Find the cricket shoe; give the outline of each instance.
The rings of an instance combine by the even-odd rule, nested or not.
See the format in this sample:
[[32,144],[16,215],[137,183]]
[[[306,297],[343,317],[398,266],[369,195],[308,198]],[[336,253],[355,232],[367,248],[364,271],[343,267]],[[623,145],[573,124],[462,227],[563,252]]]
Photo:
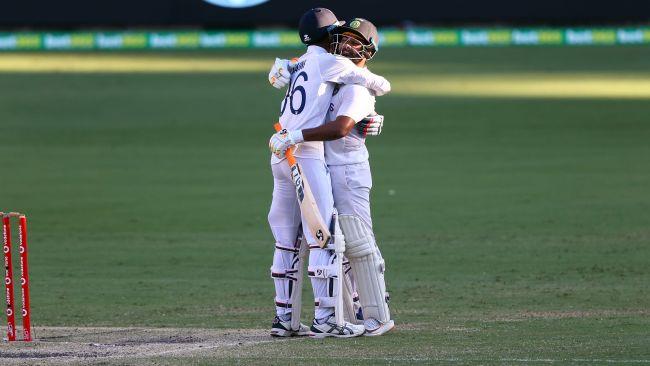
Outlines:
[[295,330],[291,329],[291,320],[285,321],[281,320],[277,315],[273,320],[272,328],[270,334],[274,337],[283,337],[306,336],[309,334],[309,328],[305,325],[301,323],[299,329]]
[[366,331],[363,325],[357,325],[347,322],[345,322],[343,326],[337,326],[334,315],[333,315],[320,325],[315,319],[310,328],[309,337],[320,339],[328,337],[343,338],[348,338],[360,336]]
[[379,336],[384,334],[388,332],[394,328],[394,321],[390,320],[387,322],[383,323],[374,318],[370,318],[364,321],[365,332],[363,336]]

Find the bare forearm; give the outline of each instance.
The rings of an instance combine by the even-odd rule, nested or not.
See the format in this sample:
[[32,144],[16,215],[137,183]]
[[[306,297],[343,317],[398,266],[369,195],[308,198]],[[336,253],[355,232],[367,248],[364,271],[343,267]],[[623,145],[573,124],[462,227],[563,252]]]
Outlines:
[[302,133],[305,141],[329,141],[339,139],[346,136],[351,130],[355,124],[354,120],[346,116],[340,116],[335,120],[324,124],[315,128],[303,129]]

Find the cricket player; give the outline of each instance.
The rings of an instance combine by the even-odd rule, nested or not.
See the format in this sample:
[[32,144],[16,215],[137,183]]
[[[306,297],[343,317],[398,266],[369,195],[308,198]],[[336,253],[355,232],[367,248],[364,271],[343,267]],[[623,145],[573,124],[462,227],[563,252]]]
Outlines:
[[[325,141],[325,159],[330,172],[335,206],[339,213],[340,224],[345,238],[346,248],[345,255],[350,263],[363,313],[366,336],[376,336],[386,333],[394,327],[388,306],[388,297],[384,277],[385,264],[375,240],[370,211],[370,191],[373,184],[368,160],[369,156],[365,143],[365,138],[369,130],[374,134],[380,134],[384,116],[375,115],[375,98],[368,89],[360,85],[342,85],[336,87],[330,105],[328,116],[330,122],[315,128],[303,129],[300,133],[305,141]],[[347,57],[362,69],[378,50],[378,33],[376,27],[366,19],[356,18],[338,27],[333,31],[331,49],[333,53]],[[284,144],[273,147],[280,154],[291,146],[286,140]],[[295,131],[287,131],[287,134],[295,134]]]
[[[304,141],[301,130],[320,126],[325,123],[335,84],[359,84],[372,90],[377,96],[390,92],[390,83],[385,79],[355,65],[349,59],[328,53],[330,42],[330,31],[341,24],[330,10],[317,8],[306,12],[300,20],[299,31],[301,40],[308,45],[307,52],[284,70],[275,64],[268,79],[274,86],[281,84],[282,77],[291,73],[286,94],[280,105],[280,125],[291,133],[276,133],[270,138],[269,146],[288,144],[297,145],[294,154],[310,184],[321,215],[329,226],[334,208],[331,182],[324,158],[323,141]],[[330,270],[335,258],[333,250],[320,248],[309,232],[304,229],[304,236],[309,247],[309,257],[308,270],[316,303],[314,320],[310,328],[303,325],[292,326],[292,312],[301,306],[298,300],[301,286],[296,286],[302,279],[295,275],[301,267],[300,238],[301,217],[298,203],[288,164],[284,160],[285,148],[282,153],[275,151],[270,160],[274,179],[273,197],[268,219],[276,243],[271,273],[275,286],[276,316],[272,325],[271,336],[283,336],[308,335],[315,338],[332,337],[344,338],[358,336],[364,333],[364,327],[347,322],[342,326],[337,325],[334,318],[334,305],[337,294],[333,290],[334,272]]]

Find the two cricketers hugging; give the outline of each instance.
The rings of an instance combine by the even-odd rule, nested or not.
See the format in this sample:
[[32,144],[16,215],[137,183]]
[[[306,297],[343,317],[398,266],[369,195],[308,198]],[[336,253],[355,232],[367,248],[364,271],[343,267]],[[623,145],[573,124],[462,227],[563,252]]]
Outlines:
[[[365,145],[365,137],[380,135],[384,117],[375,113],[375,97],[389,93],[391,86],[386,79],[369,71],[366,65],[379,51],[379,37],[376,27],[368,20],[359,17],[342,22],[327,8],[315,8],[307,11],[299,21],[299,37],[308,48],[302,56],[291,60],[277,59],[269,74],[269,82],[278,89],[286,88],[286,93],[280,104],[280,117],[269,143],[274,186],[268,221],[275,240],[275,248],[271,272],[275,287],[276,315],[272,324],[271,335],[279,337],[299,336],[348,338],[359,336],[380,336],[395,327],[388,306],[389,299],[384,278],[385,265],[374,236],[370,208],[370,193],[372,182],[368,151]],[[304,260],[308,260],[307,274],[311,281],[315,304],[314,317],[310,327],[301,323],[302,284],[304,275]]]

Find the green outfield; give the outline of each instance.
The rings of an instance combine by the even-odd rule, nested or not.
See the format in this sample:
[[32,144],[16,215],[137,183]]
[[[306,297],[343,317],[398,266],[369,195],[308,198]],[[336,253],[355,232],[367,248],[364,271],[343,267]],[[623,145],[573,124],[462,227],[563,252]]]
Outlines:
[[171,328],[180,338],[188,328],[245,329],[251,337],[224,346],[184,353],[81,358],[71,354],[29,355],[31,345],[0,344],[0,360],[22,362],[31,356],[47,361],[185,364],[240,363],[265,364],[399,363],[510,364],[514,363],[649,364],[650,357],[650,47],[397,48],[382,50],[370,66],[393,82],[393,94],[377,99],[377,111],[387,116],[383,135],[368,142],[373,170],[373,213],[377,239],[387,261],[387,278],[396,330],[385,337],[318,341],[306,339],[272,342],[265,337],[274,313],[273,288],[269,273],[274,242],[266,221],[272,186],[267,144],[284,93],[271,88],[265,78],[274,56],[291,57],[296,50],[248,50],[201,53],[32,53],[0,55],[0,209],[27,212],[29,219],[33,322],[42,348],[70,335],[46,336],[52,327],[128,327]]

